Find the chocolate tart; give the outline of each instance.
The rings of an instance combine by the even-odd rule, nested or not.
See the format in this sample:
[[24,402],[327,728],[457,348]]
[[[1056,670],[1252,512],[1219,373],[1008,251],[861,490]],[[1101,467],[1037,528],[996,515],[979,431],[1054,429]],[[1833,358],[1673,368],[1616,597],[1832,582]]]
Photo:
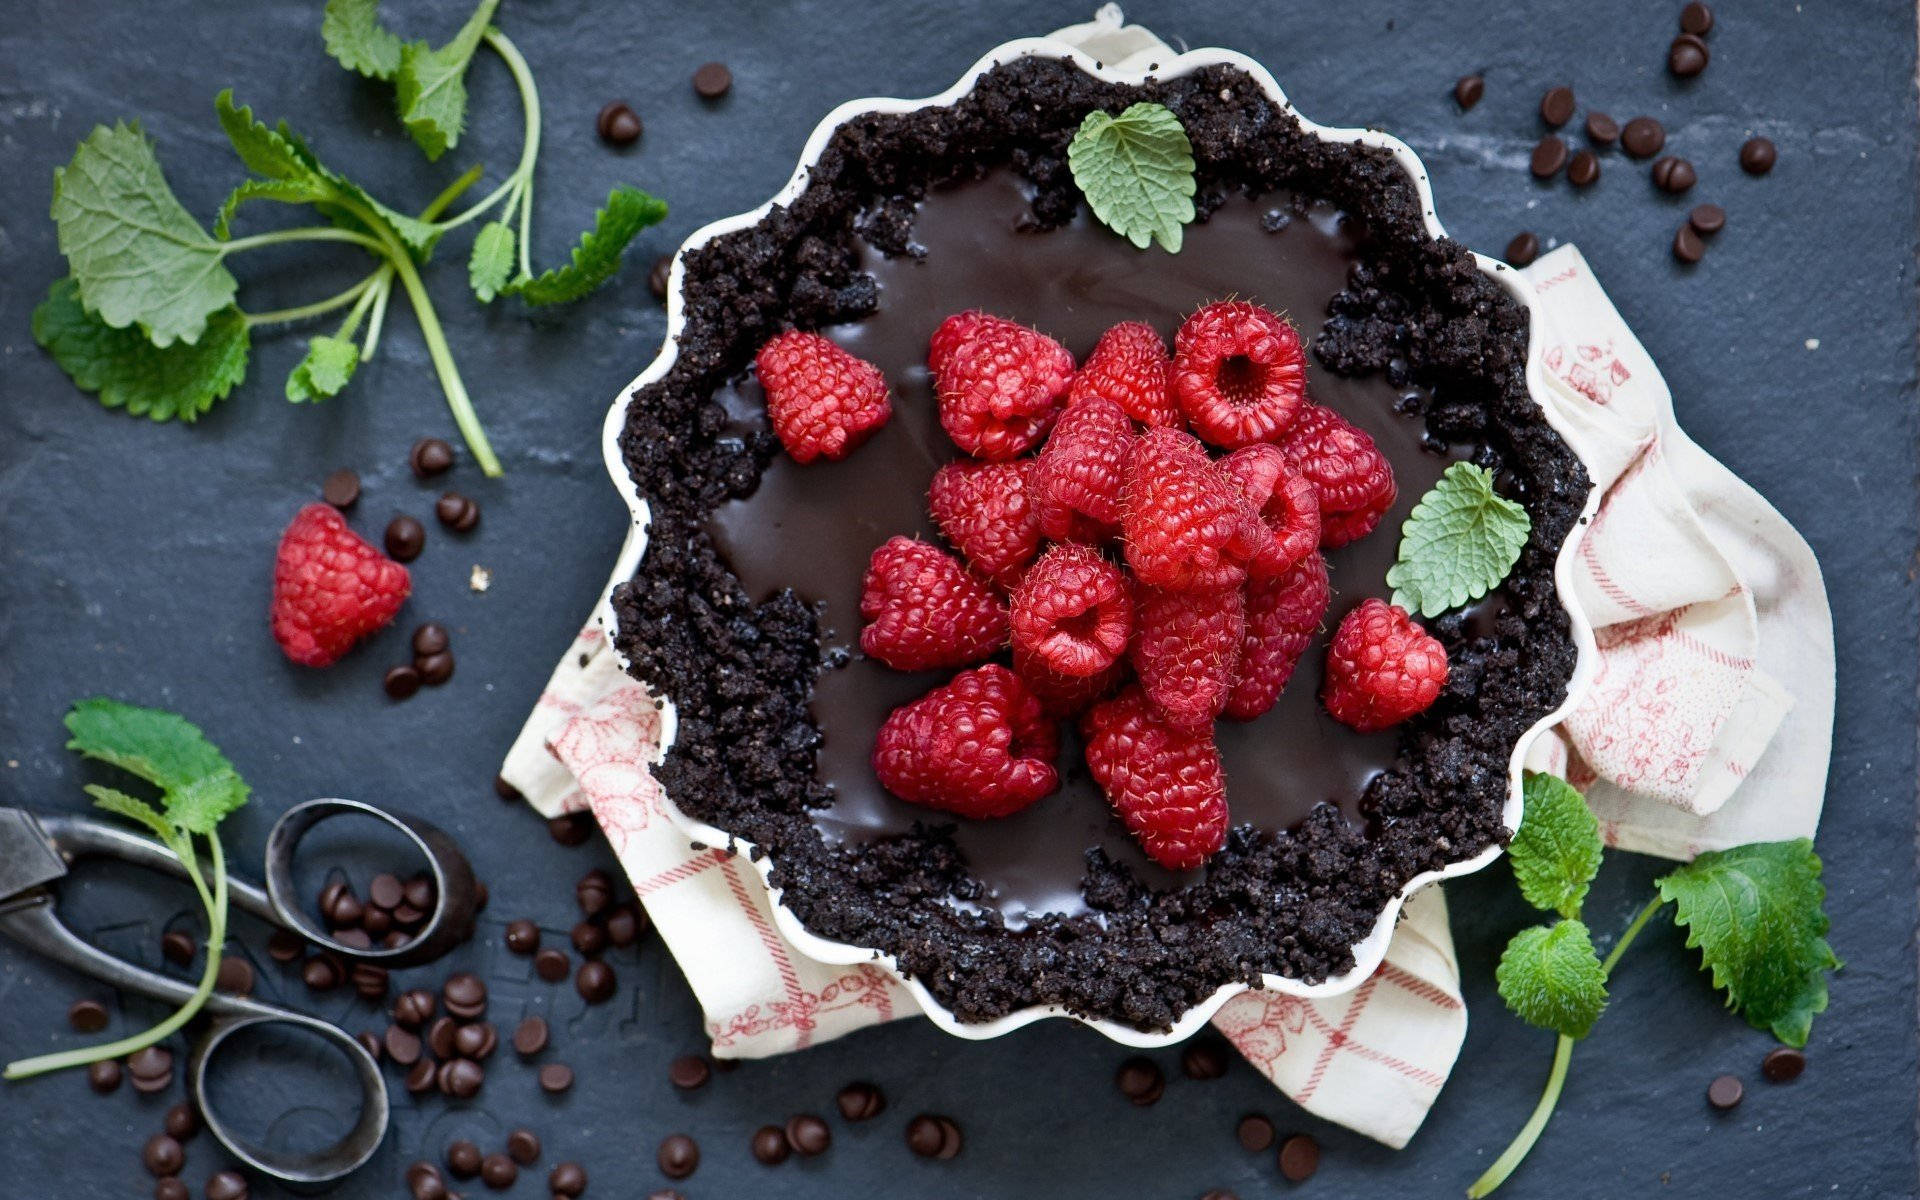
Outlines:
[[[1001,46],[949,92],[925,101],[861,101],[840,107],[816,130],[793,181],[769,206],[701,230],[679,252],[670,278],[668,344],[609,414],[609,464],[636,514],[604,616],[625,664],[662,703],[666,721],[656,775],[689,837],[749,853],[774,893],[781,929],[804,953],[830,962],[876,961],[901,976],[933,1018],[962,1036],[990,1036],[1044,1015],[1069,1014],[1134,1045],[1183,1037],[1239,990],[1265,986],[1310,996],[1348,989],[1378,966],[1402,901],[1424,883],[1490,862],[1519,820],[1521,761],[1584,680],[1592,633],[1562,593],[1560,567],[1590,509],[1587,471],[1531,393],[1527,307],[1512,271],[1446,239],[1433,215],[1424,174],[1408,149],[1379,133],[1323,129],[1299,117],[1257,63],[1217,49],[1174,56],[1149,38],[1127,61],[1102,64],[1067,40],[1037,39]],[[936,537],[924,507],[928,479],[957,452],[940,432],[925,363],[927,337],[946,314],[975,306],[1036,325],[1083,357],[1108,324],[1143,318],[1167,333],[1198,304],[1233,294],[1288,312],[1310,345],[1309,394],[1371,433],[1395,467],[1400,497],[1377,534],[1329,554],[1335,599],[1329,622],[1384,586],[1405,514],[1452,460],[1473,459],[1530,512],[1533,535],[1507,583],[1480,602],[1427,623],[1449,650],[1452,678],[1433,709],[1390,733],[1361,736],[1329,719],[1316,700],[1325,636],[1310,649],[1277,708],[1249,724],[1218,724],[1235,827],[1204,870],[1176,876],[1154,866],[1132,844],[1073,755],[1063,753],[1063,790],[1011,819],[961,822],[888,797],[867,765],[874,732],[889,711],[942,681],[888,670],[858,654],[860,580],[870,551],[894,533]],[[1135,249],[1091,220],[1066,168],[1065,147],[1085,112],[1159,101],[1178,114],[1195,147],[1199,215],[1178,255]],[[819,330],[884,370],[894,391],[894,419],[845,461],[798,466],[777,450],[749,364],[762,341],[788,325]],[[1109,26],[1062,32],[1116,58]]]

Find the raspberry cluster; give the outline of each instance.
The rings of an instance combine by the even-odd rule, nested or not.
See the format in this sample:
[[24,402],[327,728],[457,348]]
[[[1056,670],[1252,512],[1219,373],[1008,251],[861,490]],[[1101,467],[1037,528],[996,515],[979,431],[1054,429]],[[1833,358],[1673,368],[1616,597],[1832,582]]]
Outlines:
[[[1296,329],[1280,315],[1243,300],[1202,306],[1177,331],[1172,354],[1152,326],[1130,321],[1110,328],[1083,364],[1043,332],[973,310],[949,316],[933,334],[928,355],[943,428],[967,457],[939,469],[928,492],[930,514],[951,549],[899,536],[874,551],[862,589],[863,651],[897,670],[957,670],[947,683],[894,712],[879,731],[871,760],[881,784],[901,799],[976,819],[1014,814],[1056,789],[1060,722],[1077,720],[1088,770],[1126,826],[1153,860],[1175,871],[1198,868],[1225,843],[1229,819],[1215,720],[1251,721],[1273,707],[1326,615],[1331,596],[1323,550],[1370,534],[1396,498],[1392,468],[1367,435],[1306,396],[1305,356]],[[1371,599],[1345,616],[1330,645],[1322,699],[1330,715],[1360,731],[1383,730],[1430,707],[1447,678],[1445,649],[1401,610]],[[842,457],[889,416],[880,372],[815,334],[785,332],[761,354],[774,430],[797,460]]]

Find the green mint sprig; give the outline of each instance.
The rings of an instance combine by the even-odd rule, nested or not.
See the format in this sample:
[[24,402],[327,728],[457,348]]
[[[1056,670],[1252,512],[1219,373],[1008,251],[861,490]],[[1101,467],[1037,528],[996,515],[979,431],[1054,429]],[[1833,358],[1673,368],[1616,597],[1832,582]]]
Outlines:
[[1067,150],[1069,167],[1096,218],[1142,250],[1154,241],[1171,254],[1182,247],[1183,227],[1194,219],[1195,165],[1191,143],[1176,115],[1161,104],[1139,101],[1116,116],[1100,110],[1087,113]]
[[[67,748],[120,769],[158,788],[157,804],[112,787],[88,784],[85,789],[98,807],[146,827],[180,860],[207,916],[206,961],[193,996],[171,1015],[145,1032],[104,1044],[19,1060],[5,1067],[4,1078],[14,1080],[130,1054],[168,1037],[198,1014],[215,987],[227,930],[228,886],[224,855],[216,830],[223,819],[247,803],[250,789],[219,750],[191,723],[168,711],[132,706],[102,697],[77,702],[64,720],[71,736]],[[204,842],[208,859],[203,865],[199,846]]]
[[1489,1195],[1519,1166],[1542,1133],[1561,1095],[1575,1042],[1587,1035],[1607,1004],[1606,984],[1622,955],[1656,913],[1669,903],[1717,989],[1753,1025],[1796,1047],[1805,1046],[1813,1017],[1828,1006],[1827,974],[1842,966],[1825,937],[1829,927],[1819,860],[1808,839],[1749,844],[1704,854],[1655,881],[1656,894],[1635,916],[1603,960],[1598,957],[1579,910],[1603,855],[1598,825],[1579,793],[1556,776],[1530,773],[1525,780],[1525,813],[1508,851],[1518,884],[1529,903],[1562,919],[1519,931],[1504,950],[1496,972],[1499,994],[1520,1019],[1558,1034],[1548,1080],[1535,1110],[1514,1140],[1466,1193],[1472,1200]]
[[1397,561],[1386,574],[1386,582],[1394,589],[1392,603],[1428,619],[1482,597],[1507,578],[1531,532],[1530,516],[1521,505],[1494,492],[1492,472],[1468,462],[1455,462],[1415,506],[1403,526]]

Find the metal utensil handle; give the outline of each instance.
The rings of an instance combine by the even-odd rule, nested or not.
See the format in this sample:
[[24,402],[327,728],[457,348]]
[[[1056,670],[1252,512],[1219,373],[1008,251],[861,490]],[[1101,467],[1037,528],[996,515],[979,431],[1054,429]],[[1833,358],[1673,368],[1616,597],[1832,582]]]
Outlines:
[[[78,814],[36,814],[40,825],[62,855],[70,860],[86,857],[110,857],[130,862],[147,869],[184,879],[188,878],[185,868],[172,851],[157,841],[118,826]],[[230,903],[253,916],[277,924],[282,923],[264,889],[230,876],[228,882]]]

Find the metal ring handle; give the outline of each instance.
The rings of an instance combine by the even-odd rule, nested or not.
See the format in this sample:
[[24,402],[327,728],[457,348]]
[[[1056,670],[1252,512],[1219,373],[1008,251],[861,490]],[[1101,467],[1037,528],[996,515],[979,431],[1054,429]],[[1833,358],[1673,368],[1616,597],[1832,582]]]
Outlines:
[[[392,967],[418,965],[438,958],[468,937],[478,897],[473,869],[454,841],[436,826],[417,817],[393,813],[365,802],[339,798],[320,798],[288,808],[271,829],[266,843],[266,891],[279,920],[312,942],[350,959]],[[306,915],[295,892],[292,870],[294,852],[300,840],[318,823],[341,814],[374,818],[401,832],[426,859],[436,891],[435,906],[417,936],[397,948],[354,948],[338,941]]]
[[[280,1014],[219,1019],[195,1045],[188,1065],[187,1084],[209,1134],[246,1167],[271,1176],[297,1190],[312,1191],[331,1186],[372,1159],[386,1133],[390,1122],[390,1100],[378,1064],[362,1045],[338,1027],[302,1014]],[[233,1033],[267,1024],[292,1025],[318,1035],[347,1056],[363,1096],[357,1123],[343,1138],[323,1150],[310,1152],[280,1152],[243,1138],[230,1127],[211,1104],[205,1083],[209,1064]]]

